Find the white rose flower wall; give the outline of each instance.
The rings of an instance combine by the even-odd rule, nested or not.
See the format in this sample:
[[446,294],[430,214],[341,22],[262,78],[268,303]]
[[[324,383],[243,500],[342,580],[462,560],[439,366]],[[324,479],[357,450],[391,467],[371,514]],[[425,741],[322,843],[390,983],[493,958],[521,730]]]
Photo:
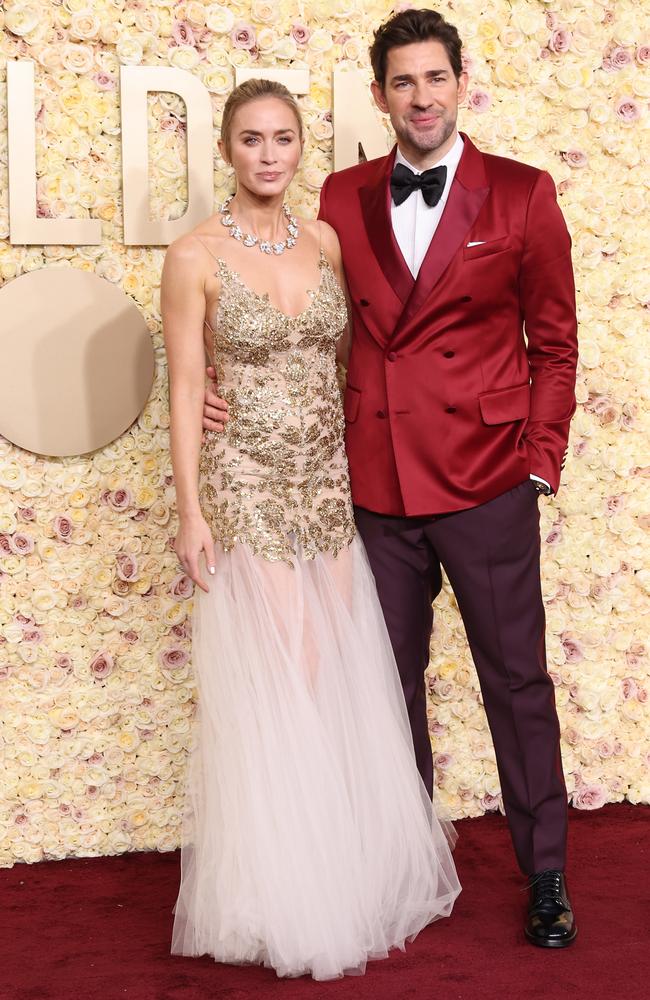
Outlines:
[[[171,65],[194,73],[212,94],[216,138],[221,112],[238,66],[309,67],[312,89],[300,101],[308,134],[304,163],[290,195],[293,209],[314,215],[320,186],[332,165],[331,71],[336,62],[357,66],[370,81],[367,49],[373,30],[394,9],[387,3],[342,0],[296,3],[259,0],[224,4],[154,0],[136,5],[106,0],[7,1],[0,5],[0,282],[48,265],[81,268],[118,284],[144,314],[156,349],[157,367],[152,395],[139,419],[118,441],[86,457],[45,461],[0,439],[0,677],[2,788],[0,795],[0,864],[148,849],[171,850],[179,845],[183,781],[195,705],[190,642],[192,589],[173,556],[174,494],[168,445],[167,384],[159,305],[162,249],[123,246],[119,143],[119,66]],[[575,418],[559,497],[541,504],[548,654],[563,730],[563,752],[570,801],[582,810],[614,801],[650,802],[650,738],[647,649],[649,486],[647,463],[649,254],[641,222],[650,205],[647,170],[650,85],[650,16],[629,0],[484,0],[444,0],[435,7],[460,28],[470,85],[460,124],[483,151],[519,158],[552,173],[574,244],[581,345]],[[428,678],[431,730],[440,797],[455,818],[501,807],[497,773],[476,679],[451,591],[447,585],[438,602]],[[91,217],[102,221],[103,243],[94,247],[12,247],[8,239],[6,60],[29,59],[36,63],[37,207],[41,217]],[[152,218],[179,217],[185,206],[185,108],[180,98],[161,93],[149,96]],[[230,190],[230,172],[215,152],[215,206]]]

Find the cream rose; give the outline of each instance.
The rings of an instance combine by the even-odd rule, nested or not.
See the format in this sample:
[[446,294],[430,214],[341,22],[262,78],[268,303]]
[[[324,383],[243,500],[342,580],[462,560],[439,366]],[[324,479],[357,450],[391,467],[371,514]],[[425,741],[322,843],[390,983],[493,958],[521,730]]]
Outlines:
[[23,37],[33,31],[39,26],[40,16],[39,5],[36,3],[17,3],[5,12],[4,17],[5,25],[6,29],[16,36]]

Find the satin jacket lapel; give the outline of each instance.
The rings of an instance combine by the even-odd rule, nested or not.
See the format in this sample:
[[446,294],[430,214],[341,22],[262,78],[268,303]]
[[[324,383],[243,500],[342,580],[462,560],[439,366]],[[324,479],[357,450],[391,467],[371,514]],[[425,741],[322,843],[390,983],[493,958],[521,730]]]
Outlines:
[[461,247],[489,192],[489,187],[484,169],[482,155],[464,134],[465,147],[455,175],[444,211],[421,267],[416,281],[398,324],[397,331],[401,330],[417,313],[431,295],[436,285],[453,257]]
[[395,159],[396,147],[381,164],[377,175],[373,182],[359,189],[359,195],[363,217],[369,242],[386,279],[402,302],[406,304],[414,288],[414,279],[401,253],[393,232],[390,210],[390,192],[389,183]]

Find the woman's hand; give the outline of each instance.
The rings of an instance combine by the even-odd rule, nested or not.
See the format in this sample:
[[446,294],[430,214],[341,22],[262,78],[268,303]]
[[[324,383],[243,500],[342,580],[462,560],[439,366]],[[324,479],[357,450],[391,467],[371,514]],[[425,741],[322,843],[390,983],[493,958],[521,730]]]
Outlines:
[[190,517],[182,519],[174,543],[174,548],[184,572],[192,579],[194,583],[208,594],[209,590],[201,575],[200,560],[201,553],[204,553],[206,565],[210,574],[215,575],[215,550],[210,530],[201,513]]

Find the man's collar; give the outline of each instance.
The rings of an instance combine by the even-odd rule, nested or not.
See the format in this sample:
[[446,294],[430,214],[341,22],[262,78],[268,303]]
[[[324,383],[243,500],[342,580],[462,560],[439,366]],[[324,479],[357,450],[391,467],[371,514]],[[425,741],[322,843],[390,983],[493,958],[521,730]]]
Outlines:
[[[464,147],[463,138],[457,133],[455,142],[448,151],[434,166],[446,166],[449,171],[455,170],[461,158]],[[399,146],[397,146],[394,164],[402,163],[417,175],[423,172],[412,165],[401,152]]]

